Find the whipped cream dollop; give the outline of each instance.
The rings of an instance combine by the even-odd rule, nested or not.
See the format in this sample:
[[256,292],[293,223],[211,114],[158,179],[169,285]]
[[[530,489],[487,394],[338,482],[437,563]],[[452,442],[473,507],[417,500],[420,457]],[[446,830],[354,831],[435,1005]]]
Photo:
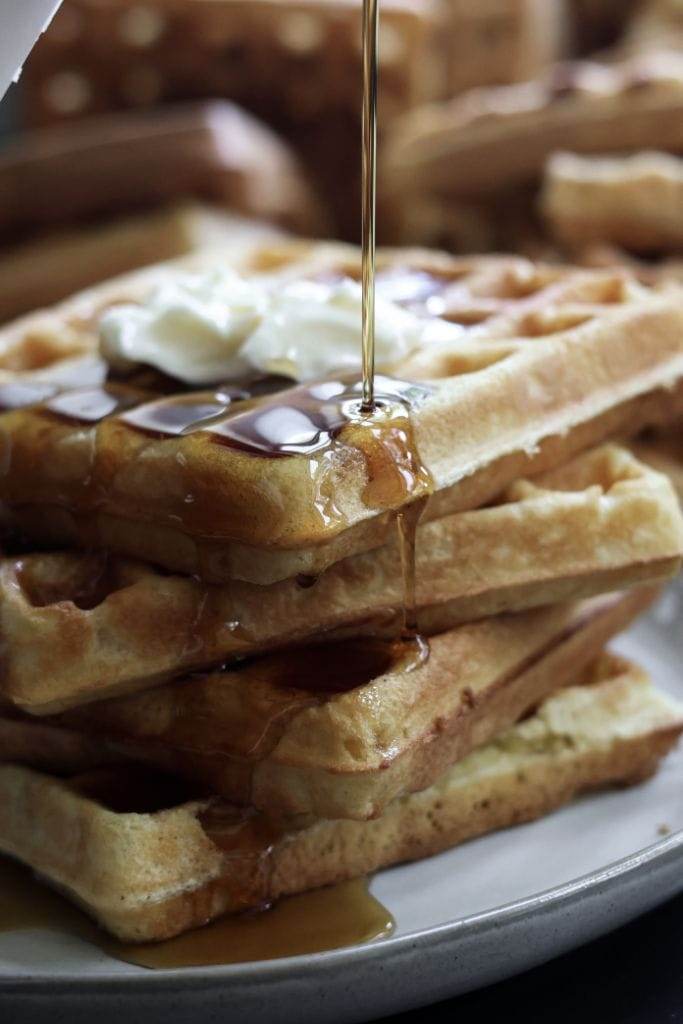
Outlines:
[[[286,282],[266,277],[245,278],[228,268],[218,268],[206,273],[175,275],[155,289],[143,304],[113,306],[100,319],[100,349],[107,362],[120,369],[142,362],[190,385],[203,385],[259,373],[283,375],[297,381],[314,380],[335,373],[361,369],[361,285],[348,278],[330,281],[301,280]],[[461,329],[438,319],[421,317],[378,295],[376,302],[375,358],[378,370],[386,370],[426,342],[457,335]]]

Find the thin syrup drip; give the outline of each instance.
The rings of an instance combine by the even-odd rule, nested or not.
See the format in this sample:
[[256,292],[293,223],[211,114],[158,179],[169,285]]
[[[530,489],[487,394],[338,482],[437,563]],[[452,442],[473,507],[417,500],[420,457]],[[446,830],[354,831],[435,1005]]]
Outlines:
[[374,378],[375,374],[375,281],[376,219],[376,161],[377,139],[377,59],[379,24],[378,0],[363,0],[363,19],[362,40],[363,64],[362,153],[362,402],[361,407],[363,412],[372,413],[375,408]]
[[146,761],[174,774],[190,777],[244,806],[253,804],[252,784],[254,769],[274,752],[292,720],[307,709],[321,705],[336,695],[362,688],[394,669],[401,671],[414,664],[414,650],[410,644],[371,637],[317,644],[261,656],[250,661],[205,674],[195,674],[160,689],[85,705],[60,714],[58,723],[102,738],[127,758]]

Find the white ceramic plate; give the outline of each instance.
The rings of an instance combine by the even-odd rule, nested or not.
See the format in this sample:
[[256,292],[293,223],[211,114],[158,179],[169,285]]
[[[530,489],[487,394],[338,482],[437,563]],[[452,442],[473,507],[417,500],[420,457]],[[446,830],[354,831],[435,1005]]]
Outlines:
[[[72,1024],[119,1021],[127,1014],[148,1024],[219,1021],[283,1024],[291,1022],[350,1024],[437,1001],[501,979],[542,962],[616,927],[683,890],[683,750],[670,756],[657,778],[639,787],[586,798],[541,821],[479,839],[460,848],[419,863],[381,872],[371,889],[396,917],[397,929],[392,939],[340,951],[265,963],[159,972],[121,964],[76,938],[42,930],[0,934],[0,1006],[12,1023],[67,1020]],[[683,698],[681,589],[670,591],[651,615],[614,645],[646,666],[661,687]],[[662,839],[660,827],[667,826],[671,833]]]

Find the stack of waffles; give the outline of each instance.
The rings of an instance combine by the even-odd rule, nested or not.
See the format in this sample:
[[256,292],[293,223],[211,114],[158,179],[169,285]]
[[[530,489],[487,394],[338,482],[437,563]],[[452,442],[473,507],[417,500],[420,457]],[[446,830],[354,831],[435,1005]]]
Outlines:
[[[680,291],[650,289],[624,271],[552,267],[513,257],[457,259],[414,249],[381,253],[378,272],[378,337],[389,322],[420,326],[400,351],[379,345],[378,410],[370,419],[359,414],[358,374],[292,383],[292,344],[322,349],[327,321],[316,321],[316,301],[358,289],[359,254],[347,246],[300,243],[248,246],[219,260],[215,252],[137,272],[16,322],[1,333],[0,493],[7,550],[0,564],[0,627],[3,649],[0,734],[0,846],[68,894],[111,932],[126,940],[161,940],[228,913],[432,854],[484,832],[532,819],[593,788],[646,780],[683,730],[683,708],[657,691],[641,669],[604,650],[610,640],[651,604],[683,553],[683,518],[669,479],[616,442],[646,427],[659,429],[683,413],[683,308]],[[182,287],[196,297],[227,269],[239,276],[241,295],[255,285],[288,298],[287,315],[296,326],[279,346],[277,319],[269,337],[280,376],[205,379],[193,391],[173,376],[177,320],[158,317],[142,358],[115,359],[105,324],[122,309],[149,325],[161,295]],[[183,320],[182,345],[204,346],[194,318]],[[259,323],[244,328],[252,349]]]

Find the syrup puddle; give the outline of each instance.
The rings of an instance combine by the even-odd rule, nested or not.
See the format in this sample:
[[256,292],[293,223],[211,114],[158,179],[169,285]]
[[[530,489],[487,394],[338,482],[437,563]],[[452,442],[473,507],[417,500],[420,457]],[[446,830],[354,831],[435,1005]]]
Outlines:
[[367,879],[358,879],[284,899],[265,911],[221,918],[205,926],[160,943],[122,944],[108,937],[83,913],[56,892],[37,881],[28,869],[6,858],[0,858],[0,934],[41,928],[77,937],[96,946],[115,959],[152,969],[166,969],[254,962],[328,951],[388,937],[396,926],[390,912],[370,894]]

